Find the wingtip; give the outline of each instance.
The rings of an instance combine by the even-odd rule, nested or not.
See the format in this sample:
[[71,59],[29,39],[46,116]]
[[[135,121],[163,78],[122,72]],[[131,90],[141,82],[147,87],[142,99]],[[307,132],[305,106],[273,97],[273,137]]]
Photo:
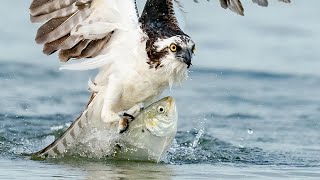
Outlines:
[[30,14],[30,17],[29,15],[30,20],[32,23],[36,23],[37,22],[35,18],[33,18],[35,17]]
[[291,3],[291,0],[278,0],[284,3]]
[[252,2],[257,4],[262,7],[267,7],[268,5],[268,0],[252,0]]

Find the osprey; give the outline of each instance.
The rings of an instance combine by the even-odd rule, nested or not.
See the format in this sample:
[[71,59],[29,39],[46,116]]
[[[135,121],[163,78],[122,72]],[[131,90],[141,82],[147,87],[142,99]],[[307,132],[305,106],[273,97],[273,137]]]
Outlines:
[[[188,69],[192,64],[192,60],[195,50],[195,44],[192,40],[179,26],[174,9],[174,3],[180,4],[179,0],[147,0],[143,12],[139,14],[135,0],[34,0],[30,6],[31,22],[45,22],[38,30],[35,40],[39,44],[44,44],[43,52],[48,55],[58,51],[60,60],[64,62],[80,59],[80,62],[62,65],[61,69],[77,70],[100,69],[93,82],[89,80],[88,84],[92,94],[88,104],[94,110],[95,116],[107,125],[113,122],[119,122],[119,132],[125,131],[130,121],[135,117],[123,111],[137,105],[141,108],[154,102],[166,88],[176,83],[180,83],[187,78]],[[244,11],[240,0],[220,0],[221,6],[242,15]],[[252,0],[263,7],[268,5],[268,0]],[[288,3],[291,0],[279,0]]]

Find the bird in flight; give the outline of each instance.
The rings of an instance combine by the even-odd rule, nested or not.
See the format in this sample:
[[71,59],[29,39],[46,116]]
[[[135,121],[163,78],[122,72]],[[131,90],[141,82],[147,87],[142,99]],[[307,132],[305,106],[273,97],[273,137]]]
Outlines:
[[[135,117],[123,111],[137,105],[142,108],[143,104],[148,105],[157,100],[165,89],[186,79],[188,75],[188,68],[192,65],[192,61],[195,51],[195,44],[190,36],[181,30],[176,17],[174,5],[176,3],[181,7],[181,2],[177,0],[146,0],[142,14],[138,12],[136,0],[33,0],[30,9],[31,22],[44,24],[38,29],[35,40],[39,44],[43,44],[43,53],[50,55],[57,52],[60,60],[66,63],[60,69],[79,70],[100,69],[93,81],[89,80],[88,85],[92,93],[87,107],[95,100],[95,104],[91,106],[98,115],[94,117],[106,123],[119,122],[118,131],[124,133],[129,123]],[[244,10],[240,0],[220,0],[221,7],[232,10],[240,15],[244,15]],[[268,6],[268,0],[252,0],[260,6]],[[287,3],[291,0],[278,0]],[[70,64],[68,60],[78,61]]]

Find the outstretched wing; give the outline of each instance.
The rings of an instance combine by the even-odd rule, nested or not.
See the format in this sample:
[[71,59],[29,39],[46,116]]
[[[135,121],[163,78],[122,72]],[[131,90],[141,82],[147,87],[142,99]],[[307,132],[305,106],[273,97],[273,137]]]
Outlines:
[[30,6],[31,22],[45,23],[39,28],[35,39],[38,44],[44,44],[43,51],[47,56],[59,50],[59,59],[65,62],[71,59],[92,58],[104,53],[105,48],[111,43],[109,42],[113,37],[115,32],[119,30],[127,30],[131,27],[138,28],[138,19],[135,2],[134,0],[34,0]]
[[[43,51],[45,54],[49,55],[59,50],[59,58],[65,62],[70,59],[93,58],[108,51],[104,49],[110,44],[109,42],[114,36],[114,32],[120,29],[127,30],[130,25],[138,29],[138,18],[135,0],[34,0],[30,6],[31,22],[45,23],[38,29],[36,37],[36,42],[40,44],[44,44]],[[147,1],[162,5],[165,9],[156,9],[148,14],[143,15],[141,20],[145,23],[151,19],[154,20],[150,14],[162,11],[169,15],[169,17],[173,17],[172,12],[172,0],[159,1]],[[240,0],[220,0],[220,3],[223,8],[228,8],[241,15],[245,14]],[[175,19],[169,18],[172,30],[177,31],[181,31],[177,27]],[[268,6],[268,0],[252,0],[260,6]],[[289,4],[290,0],[278,0]],[[155,24],[145,24],[145,27],[148,26]],[[152,9],[152,3],[150,3],[150,9]],[[174,0],[176,3],[180,0]],[[167,17],[163,16],[164,20]],[[198,0],[193,1],[198,2]]]
[[[267,7],[268,5],[268,0],[251,0],[255,3],[256,3],[261,6]],[[289,3],[292,1],[290,0],[277,0],[285,3]]]
[[[220,4],[222,8],[227,9],[229,9],[238,14],[243,16],[244,14],[244,9],[240,0],[220,0]],[[252,0],[252,1],[260,6],[268,7],[268,0]],[[289,3],[292,1],[290,0],[277,0],[285,3]],[[194,0],[194,2],[198,2],[198,0]],[[206,0],[209,1],[211,0]]]

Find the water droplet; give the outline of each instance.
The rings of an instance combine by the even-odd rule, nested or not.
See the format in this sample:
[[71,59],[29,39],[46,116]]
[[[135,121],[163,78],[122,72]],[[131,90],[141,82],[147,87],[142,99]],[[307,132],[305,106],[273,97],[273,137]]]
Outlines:
[[248,134],[252,135],[254,132],[252,129],[248,129],[247,133],[248,131]]

